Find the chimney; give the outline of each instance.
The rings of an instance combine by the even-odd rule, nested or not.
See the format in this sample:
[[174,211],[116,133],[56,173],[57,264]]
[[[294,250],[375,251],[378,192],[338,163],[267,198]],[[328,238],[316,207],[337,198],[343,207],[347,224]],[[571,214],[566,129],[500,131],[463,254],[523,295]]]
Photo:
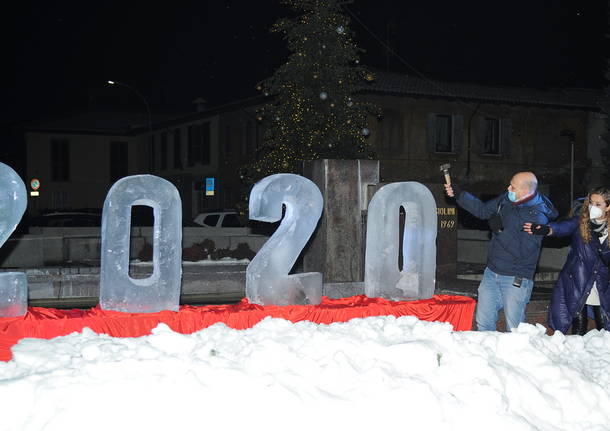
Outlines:
[[207,107],[207,101],[204,99],[200,97],[199,97],[192,101],[192,102],[195,106],[195,108],[196,112],[200,112],[204,111]]

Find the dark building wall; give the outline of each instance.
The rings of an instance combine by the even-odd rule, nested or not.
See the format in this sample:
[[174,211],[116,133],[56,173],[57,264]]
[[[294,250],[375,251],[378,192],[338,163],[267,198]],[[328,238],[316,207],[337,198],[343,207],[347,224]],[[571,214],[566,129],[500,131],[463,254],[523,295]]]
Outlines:
[[[370,98],[383,108],[383,120],[371,119],[371,140],[380,160],[381,178],[383,182],[406,181],[416,181],[434,183],[443,181],[439,166],[450,162],[452,178],[468,186],[469,190],[478,195],[496,194],[504,190],[515,172],[526,170],[534,171],[546,192],[551,193],[561,206],[566,206],[569,200],[570,162],[570,146],[568,138],[560,136],[562,130],[571,129],[575,134],[576,150],[574,154],[575,196],[581,195],[588,188],[586,171],[591,162],[587,158],[587,126],[589,119],[589,111],[563,109],[455,102],[443,100],[430,100],[388,96],[379,96]],[[437,152],[430,144],[430,134],[435,132],[430,119],[434,114],[452,117],[452,130],[456,145],[451,152]],[[497,154],[486,153],[485,145],[486,121],[498,121],[500,146]]]

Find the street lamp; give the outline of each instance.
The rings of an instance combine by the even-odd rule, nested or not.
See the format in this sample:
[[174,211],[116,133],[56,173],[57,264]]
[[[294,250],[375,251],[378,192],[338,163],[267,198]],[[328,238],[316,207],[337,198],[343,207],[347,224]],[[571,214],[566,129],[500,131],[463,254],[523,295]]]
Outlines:
[[124,87],[129,89],[135,93],[144,103],[146,108],[147,114],[148,129],[151,134],[152,132],[152,126],[150,106],[146,99],[139,91],[127,84],[119,81],[108,80],[107,83],[110,85],[116,85]]

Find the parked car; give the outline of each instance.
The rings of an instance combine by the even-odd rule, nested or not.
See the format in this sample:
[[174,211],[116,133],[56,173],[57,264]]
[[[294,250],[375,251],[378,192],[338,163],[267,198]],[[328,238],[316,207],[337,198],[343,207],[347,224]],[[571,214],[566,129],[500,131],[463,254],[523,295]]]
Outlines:
[[212,212],[202,213],[196,216],[193,221],[199,225],[206,227],[211,227],[215,228],[223,227],[232,228],[245,227],[241,221],[236,211],[221,211],[217,212]]
[[245,235],[250,233],[250,228],[244,225],[237,212],[232,210],[225,211],[218,211],[202,213],[198,214],[193,220],[197,225],[202,226],[210,230],[209,234],[228,235]]
[[32,227],[97,227],[101,226],[101,213],[70,211],[63,212],[53,212],[29,219],[27,224]]
[[[31,227],[101,227],[102,214],[94,212],[63,211],[61,212],[53,212],[29,219],[26,224]],[[154,217],[152,208],[138,205],[133,207],[131,223],[133,227],[142,227],[153,226],[154,221]],[[184,219],[182,222],[183,227],[199,227],[199,225],[190,220]]]

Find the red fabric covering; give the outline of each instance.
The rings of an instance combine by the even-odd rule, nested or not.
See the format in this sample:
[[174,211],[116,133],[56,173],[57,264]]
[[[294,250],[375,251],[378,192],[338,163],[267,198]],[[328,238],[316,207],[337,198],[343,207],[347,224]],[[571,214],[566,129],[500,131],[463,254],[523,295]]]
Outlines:
[[178,312],[164,311],[157,313],[141,313],[135,314],[103,310],[98,307],[86,310],[60,310],[51,308],[29,307],[26,316],[0,318],[0,360],[7,361],[12,358],[11,347],[22,338],[43,338],[47,339],[80,331],[86,326],[97,333],[102,333],[117,337],[137,337],[150,334],[152,329],[162,322],[166,324],[174,331],[186,334],[197,331],[219,322],[235,329],[243,329],[250,328],[267,316],[284,319],[296,322],[305,320],[321,324],[329,324],[335,322],[344,322],[354,318],[384,315],[404,316],[413,315],[422,320],[450,322],[456,330],[470,330],[476,302],[471,298],[459,296],[441,295],[425,300],[399,302],[361,295],[340,299],[330,299],[324,296],[320,305],[264,306],[251,304],[245,299],[238,303],[230,305],[190,306],[181,306]]

